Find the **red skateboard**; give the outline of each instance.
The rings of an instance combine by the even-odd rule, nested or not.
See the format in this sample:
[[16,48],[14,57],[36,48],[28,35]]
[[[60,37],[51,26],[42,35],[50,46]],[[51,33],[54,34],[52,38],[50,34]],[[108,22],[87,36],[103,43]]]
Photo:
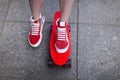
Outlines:
[[[59,66],[63,66],[67,68],[70,68],[71,66],[71,59],[69,59],[70,55],[70,49],[71,43],[68,50],[66,51],[68,52],[62,53],[58,53],[55,48],[56,34],[56,21],[59,20],[60,16],[60,11],[57,11],[54,16],[54,20],[52,25],[51,28],[50,44],[50,52],[51,60],[49,60],[48,65],[50,67],[54,67],[55,65]],[[67,27],[67,30],[69,34],[68,37],[70,42],[70,27]]]

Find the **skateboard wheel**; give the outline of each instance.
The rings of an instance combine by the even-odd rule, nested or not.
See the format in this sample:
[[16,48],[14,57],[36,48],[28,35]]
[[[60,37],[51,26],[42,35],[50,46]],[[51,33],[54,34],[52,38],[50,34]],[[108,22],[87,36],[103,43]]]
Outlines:
[[54,25],[51,25],[51,29],[53,26]]
[[71,68],[71,60],[70,58],[64,66],[66,68]]
[[50,32],[51,34],[52,30],[53,25],[51,25],[50,28]]
[[52,60],[49,60],[48,62],[48,66],[51,68],[55,67],[55,65]]
[[71,32],[71,26],[69,24],[69,32]]

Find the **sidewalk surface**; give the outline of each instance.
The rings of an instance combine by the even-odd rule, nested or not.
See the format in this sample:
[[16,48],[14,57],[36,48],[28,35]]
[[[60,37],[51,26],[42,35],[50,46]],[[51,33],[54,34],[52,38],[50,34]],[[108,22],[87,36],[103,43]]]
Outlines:
[[30,28],[29,19],[31,15],[29,4],[28,0],[0,0],[0,80],[120,80],[120,0],[75,0],[74,6],[72,12],[70,19],[71,31],[71,37],[72,47],[71,54],[72,64],[72,68],[70,69],[58,68],[54,68],[52,69],[47,66],[47,61],[50,57],[49,56],[49,46],[50,30],[50,26],[53,20],[53,16],[55,11],[59,9],[58,4],[58,0],[46,0],[45,5],[44,3],[43,13],[45,14],[46,18],[46,22],[44,28],[43,35],[43,39],[41,45],[37,48],[33,48],[29,46],[27,39],[28,33]]

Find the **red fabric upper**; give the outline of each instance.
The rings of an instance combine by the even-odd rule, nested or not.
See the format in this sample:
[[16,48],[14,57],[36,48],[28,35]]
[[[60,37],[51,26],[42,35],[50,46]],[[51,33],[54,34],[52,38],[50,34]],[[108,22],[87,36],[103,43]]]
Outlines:
[[[55,43],[57,48],[62,49],[66,48],[69,43],[68,42],[66,39],[66,38],[65,36],[65,40],[58,40],[58,34],[56,32],[56,43]],[[65,23],[65,26],[60,26],[60,22],[59,21],[57,27],[62,28],[64,28],[67,29],[65,28],[69,26]],[[68,34],[66,29],[66,34],[59,34],[62,35],[67,35]],[[58,30],[57,31],[58,33]]]
[[[40,28],[41,28],[39,24],[39,28],[38,35],[32,35],[32,26],[31,28],[29,36],[29,40],[32,45],[33,43],[33,45],[37,43],[41,37],[40,34]],[[40,20],[35,20],[37,21],[33,21],[35,22],[33,23],[40,24]],[[35,25],[34,27],[36,27]]]

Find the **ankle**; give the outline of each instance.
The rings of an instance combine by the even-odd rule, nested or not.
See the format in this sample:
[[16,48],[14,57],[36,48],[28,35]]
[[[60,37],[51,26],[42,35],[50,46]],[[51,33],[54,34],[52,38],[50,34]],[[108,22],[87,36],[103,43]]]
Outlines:
[[35,21],[41,19],[42,15],[41,17],[41,13],[39,16],[34,16],[31,18]]

